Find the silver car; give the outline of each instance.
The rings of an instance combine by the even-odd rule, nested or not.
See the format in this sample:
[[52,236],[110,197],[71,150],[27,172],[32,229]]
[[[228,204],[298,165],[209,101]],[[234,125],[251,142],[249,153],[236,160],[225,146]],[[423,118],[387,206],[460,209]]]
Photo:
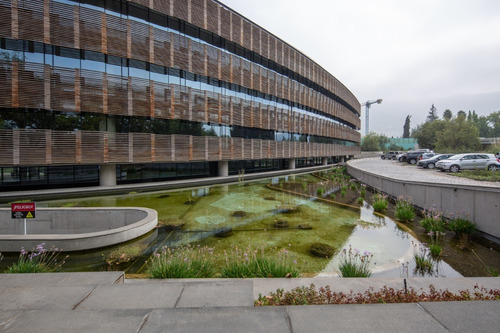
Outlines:
[[473,153],[469,153],[465,154],[461,154],[455,155],[447,159],[441,160],[436,163],[436,168],[442,171],[446,171],[457,172],[461,170],[488,169],[486,170],[498,170],[498,166],[500,162],[493,154]]

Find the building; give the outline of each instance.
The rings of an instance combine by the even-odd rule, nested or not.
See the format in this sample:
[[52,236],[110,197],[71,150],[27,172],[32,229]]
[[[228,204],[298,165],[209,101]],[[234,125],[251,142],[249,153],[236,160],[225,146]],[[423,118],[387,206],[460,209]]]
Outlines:
[[242,169],[248,172],[291,168],[333,162],[359,153],[360,102],[341,82],[299,51],[221,3],[211,0],[0,0],[0,190],[65,186],[111,185],[122,183],[236,174]]

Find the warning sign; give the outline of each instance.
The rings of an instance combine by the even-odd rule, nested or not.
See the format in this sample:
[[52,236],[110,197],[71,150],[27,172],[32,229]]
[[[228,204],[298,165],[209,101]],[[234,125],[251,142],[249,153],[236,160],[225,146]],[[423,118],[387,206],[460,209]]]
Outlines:
[[11,204],[11,208],[12,218],[14,219],[31,218],[35,218],[36,206],[37,205],[33,202],[29,203],[15,203]]

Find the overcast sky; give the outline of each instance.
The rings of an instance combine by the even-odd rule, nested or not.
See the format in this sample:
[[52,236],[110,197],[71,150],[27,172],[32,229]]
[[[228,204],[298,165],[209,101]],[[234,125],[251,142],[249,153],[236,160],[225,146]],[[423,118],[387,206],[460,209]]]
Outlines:
[[[370,131],[396,137],[402,136],[405,115],[411,114],[411,128],[424,121],[432,104],[436,106],[440,117],[446,108],[453,112],[474,110],[480,115],[486,115],[494,111],[500,111],[500,0],[249,0],[220,0],[226,5],[298,49],[332,74],[350,89],[361,103],[382,97],[384,103],[372,105],[370,111]],[[364,135],[365,108],[362,107],[362,134]]]

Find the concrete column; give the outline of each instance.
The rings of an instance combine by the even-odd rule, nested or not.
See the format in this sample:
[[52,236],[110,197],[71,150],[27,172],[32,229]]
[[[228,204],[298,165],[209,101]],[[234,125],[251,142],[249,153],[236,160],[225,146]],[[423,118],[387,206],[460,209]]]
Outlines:
[[219,161],[218,164],[218,176],[221,177],[228,176],[228,161]]
[[100,186],[116,186],[116,180],[117,176],[116,171],[116,165],[112,164],[104,164],[100,165],[99,170]]
[[293,158],[291,159],[289,159],[289,165],[288,169],[295,169],[295,159]]
[[340,163],[345,163],[345,156],[340,156]]
[[328,165],[328,158],[327,157],[323,157],[322,160],[322,164],[324,165]]

